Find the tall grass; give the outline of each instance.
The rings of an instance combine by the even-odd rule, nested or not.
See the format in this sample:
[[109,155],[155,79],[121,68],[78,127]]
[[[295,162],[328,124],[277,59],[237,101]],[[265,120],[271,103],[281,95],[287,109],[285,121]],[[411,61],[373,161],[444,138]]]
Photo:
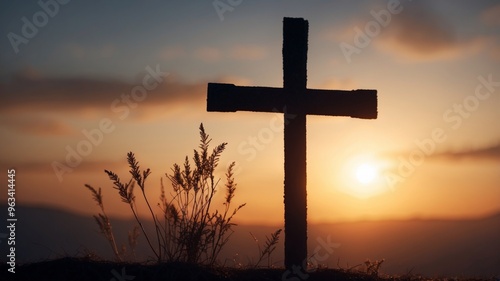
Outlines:
[[256,262],[254,263],[254,267],[257,268],[264,259],[267,259],[267,267],[271,267],[271,256],[274,251],[275,250],[279,240],[279,237],[283,229],[279,229],[272,233],[271,232],[271,236],[266,236],[266,241],[263,248],[262,249],[260,245],[257,237],[251,233],[250,234],[257,245],[259,252],[258,258]]
[[103,202],[103,198],[101,188],[96,189],[86,183],[85,186],[89,189],[92,194],[94,200],[101,209],[101,213],[93,216],[97,223],[101,232],[109,242],[115,256],[116,260],[122,261],[122,255],[120,254],[116,245],[116,241],[114,237],[114,232],[113,234],[111,223],[105,211]]
[[[220,179],[216,179],[215,172],[221,155],[226,147],[227,143],[220,144],[210,151],[209,145],[211,141],[202,124],[199,126],[200,142],[198,149],[194,149],[192,164],[187,155],[182,165],[174,164],[170,173],[164,174],[171,185],[172,191],[167,193],[162,178],[160,201],[157,205],[160,216],[155,213],[146,194],[146,180],[150,174],[150,169],[141,170],[139,163],[132,152],[127,153],[127,159],[130,169],[131,178],[127,183],[122,182],[116,173],[105,169],[105,172],[113,183],[113,188],[117,190],[122,202],[128,204],[134,217],[154,256],[158,262],[167,261],[176,261],[212,265],[216,263],[219,254],[228,241],[233,232],[233,218],[245,204],[232,208],[232,201],[235,195],[236,187],[233,170],[234,161],[228,168],[225,174],[226,179],[225,186],[226,196],[220,211],[213,206],[214,196],[219,187]],[[110,244],[117,260],[123,260],[122,254],[118,250],[109,219],[104,211],[101,190],[85,185],[91,192],[94,199],[101,208],[101,213],[94,217],[101,231]],[[136,205],[135,185],[139,186],[142,197],[147,207],[155,228],[153,233],[148,232],[139,217]],[[134,239],[130,239],[130,244],[134,246]]]

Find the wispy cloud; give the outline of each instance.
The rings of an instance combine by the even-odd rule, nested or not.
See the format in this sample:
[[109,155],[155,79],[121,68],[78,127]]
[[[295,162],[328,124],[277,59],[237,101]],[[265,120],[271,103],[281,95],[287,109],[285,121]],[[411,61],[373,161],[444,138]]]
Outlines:
[[0,105],[0,110],[5,113],[14,112],[24,113],[41,111],[74,112],[74,110],[82,110],[86,108],[94,108],[109,105],[114,98],[120,97],[120,93],[124,92],[131,88],[131,85],[117,81],[96,80],[83,78],[49,78],[31,79],[24,77],[17,77],[6,83],[0,83],[0,88],[3,94],[3,101]]
[[356,86],[352,79],[348,78],[342,79],[335,78],[331,78],[326,80],[319,86],[319,88],[324,89],[334,89],[347,90],[351,90],[356,88]]
[[223,60],[243,60],[247,61],[252,60],[263,60],[267,55],[267,51],[265,47],[258,45],[236,45],[220,48],[208,46],[201,46],[194,49],[190,49],[179,46],[169,46],[161,50],[158,56],[163,60],[170,60],[192,58],[208,63],[217,62]]
[[200,47],[194,51],[194,57],[199,59],[205,62],[214,62],[219,60],[222,58],[222,54],[220,50],[216,48],[210,47]]
[[491,160],[500,161],[500,141],[498,143],[487,147],[458,151],[451,151],[434,154],[433,157],[437,158],[456,159],[464,159],[487,160]]
[[169,46],[165,48],[160,52],[160,58],[166,60],[170,60],[179,59],[185,57],[187,54],[186,50],[180,46]]
[[109,44],[98,46],[84,46],[80,44],[73,43],[69,43],[63,47],[63,51],[67,53],[72,57],[79,59],[98,58],[108,58],[112,56],[116,53],[116,49],[113,45]]
[[[12,168],[26,172],[30,173],[51,174],[54,172],[52,165],[52,161],[45,162],[41,161],[12,161],[10,162],[0,162],[0,168],[6,170]],[[80,173],[92,172],[100,171],[104,171],[104,169],[114,170],[127,169],[127,162],[122,160],[118,161],[91,161],[85,160],[73,171]],[[65,163],[63,158],[58,162]]]
[[487,8],[481,13],[480,18],[481,22],[485,25],[490,28],[491,32],[488,48],[488,52],[493,60],[500,61],[500,35],[498,27],[500,27],[500,4],[497,4]]
[[[366,9],[372,11],[363,13],[364,16],[351,18],[344,26],[332,26],[322,31],[321,38],[328,41],[350,44],[358,48],[372,47],[381,52],[386,53],[402,61],[411,62],[418,62],[457,59],[478,53],[492,47],[492,35],[477,33],[473,35],[463,33],[458,26],[449,21],[450,17],[442,14],[428,3],[420,1],[412,1],[401,5],[401,11],[397,14],[380,16],[386,23],[382,25],[379,19],[374,18],[373,13],[380,14],[382,10],[389,14],[386,7],[377,4],[369,3]],[[498,17],[496,7],[483,12],[482,20],[494,24]],[[358,41],[366,43],[356,45]],[[366,30],[371,28],[370,33]],[[476,14],[477,18],[481,16]],[[378,27],[376,30],[373,26]]]
[[[433,160],[455,161],[456,160],[485,160],[500,161],[500,141],[496,142],[498,143],[487,146],[476,148],[456,150],[451,150],[432,153],[426,156],[426,159]],[[407,151],[391,152],[380,155],[381,157],[390,159],[394,159],[402,157],[407,159],[408,155],[416,154],[416,151],[420,151],[424,155],[425,155],[423,151],[417,150],[413,151]]]
[[493,5],[495,6],[490,7],[483,11],[481,15],[481,19],[484,24],[491,26],[500,26],[500,4]]
[[253,84],[252,80],[244,77],[242,77],[231,75],[226,75],[216,79],[218,83],[225,83],[234,84],[240,86],[252,86]]
[[[17,77],[8,82],[0,83],[0,89],[3,95],[3,101],[0,105],[1,112],[14,112],[43,111],[52,112],[57,111],[69,113],[86,109],[102,109],[109,110],[111,103],[116,99],[121,99],[122,95],[129,94],[136,85],[116,80],[100,80],[85,78],[47,78],[31,79],[24,77]],[[202,100],[206,90],[206,82],[202,81],[198,83],[185,83],[175,78],[166,78],[164,82],[151,92],[141,104],[148,105],[164,104],[170,106]]]
[[241,45],[237,45],[237,46],[232,47],[229,52],[229,56],[231,59],[242,60],[257,60],[262,59],[266,56],[266,52],[265,48],[262,47],[257,45],[251,45],[245,46]]
[[27,134],[39,136],[67,136],[76,135],[76,130],[62,120],[55,119],[55,118],[36,116],[37,117],[22,115],[24,116],[12,118],[14,117],[0,119],[0,126],[12,131]]
[[[208,81],[186,82],[174,74],[170,75],[156,88],[148,92],[146,99],[139,101],[134,101],[131,97],[131,90],[142,82],[136,84],[115,80],[100,80],[84,78],[45,78],[31,68],[25,75],[25,70],[7,82],[0,82],[0,90],[3,99],[0,105],[0,126],[14,132],[40,136],[53,136],[72,135],[76,132],[66,120],[84,120],[89,121],[98,120],[104,117],[126,122],[148,122],[186,113],[193,114],[200,114],[205,112],[205,106],[207,86]],[[212,82],[233,83],[239,85],[251,85],[251,80],[244,77],[230,76],[224,76],[210,80]]]
[[[186,83],[172,75],[168,77],[157,87],[148,92],[146,99],[139,101],[134,101],[131,97],[131,90],[142,82],[140,81],[136,84],[115,80],[100,80],[84,78],[44,78],[39,75],[35,78],[21,74],[6,82],[0,82],[0,92],[2,92],[2,103],[0,103],[0,109],[3,119],[9,118],[9,122],[2,122],[0,125],[14,131],[39,135],[43,133],[57,135],[71,134],[71,130],[64,122],[51,118],[41,118],[42,115],[50,115],[54,116],[63,115],[67,118],[88,119],[123,116],[127,112],[127,121],[149,120],[164,117],[179,110],[186,109],[193,111],[193,107],[203,107],[206,96],[207,81],[202,81],[191,83]],[[30,113],[31,119],[20,117]]]
[[456,58],[477,52],[485,46],[487,40],[480,36],[468,38],[458,37],[454,26],[447,21],[446,18],[439,14],[424,3],[418,2],[402,10],[401,14],[393,16],[392,20],[382,33],[380,37],[375,40],[375,45],[381,50],[410,61],[421,61],[447,59]]
[[500,61],[500,43],[498,43],[494,45],[493,48],[491,48],[490,54],[493,59],[497,61]]

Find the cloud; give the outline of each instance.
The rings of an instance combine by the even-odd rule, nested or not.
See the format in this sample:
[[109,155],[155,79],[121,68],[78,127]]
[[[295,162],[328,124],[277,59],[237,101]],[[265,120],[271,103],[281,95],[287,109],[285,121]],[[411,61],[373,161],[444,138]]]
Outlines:
[[421,2],[417,2],[412,5],[404,8],[400,14],[392,16],[392,20],[390,22],[381,33],[380,38],[375,39],[375,44],[379,49],[411,61],[419,61],[445,59],[449,59],[458,57],[477,52],[484,47],[486,41],[483,37],[463,38],[457,36],[455,28],[443,17],[426,5]]
[[240,60],[257,60],[262,59],[266,56],[266,52],[265,48],[255,45],[250,46],[238,45],[233,47],[232,47],[230,51],[229,52],[229,57],[233,59]]
[[81,78],[49,78],[31,79],[19,76],[6,83],[0,83],[0,89],[3,94],[3,101],[0,105],[1,112],[17,112],[24,113],[32,111],[43,111],[48,112],[55,111],[70,112],[87,108],[91,108],[100,107],[106,104],[109,105],[114,98],[120,97],[120,93],[130,90],[132,86],[118,81],[110,81]]
[[[426,156],[427,159],[432,160],[441,160],[450,161],[463,160],[496,161],[500,161],[500,140],[498,143],[483,147],[471,149],[453,150],[446,151],[440,152],[436,152]],[[397,152],[395,151],[381,154],[380,156],[389,159],[398,159],[400,156],[407,159],[409,155],[416,154],[416,152],[424,152],[415,147],[412,151],[401,151]]]
[[318,87],[321,89],[326,89],[347,90],[351,90],[356,88],[356,86],[352,79],[348,78],[342,79],[335,78],[331,78],[326,80]]
[[481,17],[482,22],[487,25],[492,26],[500,26],[500,4],[497,4],[497,5],[490,7],[482,12]]
[[17,78],[22,79],[37,80],[42,78],[42,76],[40,72],[31,66],[27,66],[20,71],[14,75]]
[[160,54],[160,58],[166,60],[172,60],[182,58],[186,56],[187,54],[186,50],[180,46],[169,46],[161,51]]
[[40,136],[62,136],[75,135],[76,131],[70,126],[63,121],[52,118],[36,116],[36,117],[23,116],[21,117],[2,119],[0,121],[0,125],[12,131],[33,135]]
[[252,80],[242,77],[230,75],[226,75],[219,78],[218,78],[216,82],[219,83],[224,83],[233,84],[239,86],[254,86]]
[[500,161],[500,141],[498,143],[490,146],[476,149],[465,150],[459,151],[452,151],[437,153],[431,156],[437,158],[443,158],[452,160],[459,159],[466,159],[487,160],[491,160]]
[[214,62],[219,60],[223,57],[221,51],[215,48],[211,47],[200,47],[194,51],[194,57],[206,62]]
[[83,47],[79,45],[75,44],[69,44],[65,46],[65,50],[73,57],[80,59],[84,57],[85,55],[85,51]]
[[169,46],[160,51],[159,58],[165,60],[171,60],[189,57],[206,62],[217,62],[223,60],[243,60],[247,61],[252,60],[259,60],[263,59],[267,56],[267,52],[266,48],[258,45],[235,45],[230,47],[218,48],[207,46],[199,47],[193,50],[188,50],[180,46]]
[[[345,43],[360,48],[375,48],[380,51],[387,53],[403,61],[415,62],[424,61],[455,59],[472,55],[491,47],[492,37],[487,34],[464,35],[458,28],[448,21],[449,17],[441,14],[428,3],[421,1],[414,1],[401,6],[401,12],[397,14],[391,14],[389,18],[384,13],[389,13],[386,7],[370,3],[366,10],[371,9],[364,17],[349,19],[347,24],[343,26],[332,26],[321,32],[321,39],[341,44]],[[486,15],[487,19],[495,16]],[[380,28],[374,32],[375,26]],[[373,13],[378,14],[376,18]],[[368,42],[366,43],[355,43],[357,42]]]
[[116,53],[116,49],[113,45],[109,44],[98,46],[84,46],[80,44],[73,43],[69,43],[63,47],[63,51],[67,53],[71,56],[78,59],[95,58],[108,58],[112,56]]
[[496,61],[500,61],[500,39],[498,31],[498,27],[500,27],[500,4],[496,4],[484,10],[480,15],[480,19],[483,24],[489,27],[491,31],[486,52],[489,54],[492,59]]
[[[174,74],[169,75],[156,88],[149,90],[143,101],[134,100],[132,94],[133,89],[142,85],[142,79],[145,74],[139,75],[138,82],[134,84],[116,80],[102,80],[83,78],[45,78],[39,74],[33,75],[29,73],[38,73],[34,70],[30,70],[27,75],[23,72],[15,75],[8,82],[0,82],[0,91],[2,95],[2,101],[0,105],[0,126],[11,131],[40,136],[51,136],[71,135],[76,133],[67,120],[77,120],[92,121],[107,118],[121,122],[147,122],[184,114],[195,115],[205,113],[207,88],[208,81],[201,81],[190,83],[185,82]],[[232,76],[222,76],[209,82],[233,83],[237,85],[251,85],[251,80],[242,77]]]
[[[0,162],[0,167],[4,170],[14,168],[25,173],[38,173],[46,175],[54,174],[54,170],[52,166],[53,162],[35,161],[28,161],[22,162]],[[127,162],[122,160],[118,161],[93,161],[83,160],[80,165],[73,169],[73,172],[83,173],[88,172],[99,172],[104,171],[104,169],[116,171],[116,170],[127,169]],[[60,164],[65,164],[64,158],[59,161]]]
[[[0,82],[0,91],[2,95],[2,102],[0,106],[1,117],[12,121],[0,124],[12,130],[39,135],[44,131],[56,134],[69,134],[71,130],[63,122],[52,119],[37,119],[40,115],[63,116],[67,118],[75,117],[85,119],[109,117],[120,118],[123,122],[126,115],[127,121],[161,118],[180,110],[188,110],[193,113],[193,108],[204,106],[206,96],[207,80],[194,83],[186,83],[172,75],[168,76],[155,88],[148,91],[144,99],[140,101],[132,98],[133,89],[142,85],[142,74],[136,84],[115,80],[102,80],[83,78],[41,78],[33,79],[24,75],[15,75],[12,79],[6,82]],[[28,114],[40,114],[35,118],[23,118],[19,117]]]
[[500,61],[500,43],[496,43],[498,44],[494,44],[491,49],[490,54],[493,59],[497,61]]

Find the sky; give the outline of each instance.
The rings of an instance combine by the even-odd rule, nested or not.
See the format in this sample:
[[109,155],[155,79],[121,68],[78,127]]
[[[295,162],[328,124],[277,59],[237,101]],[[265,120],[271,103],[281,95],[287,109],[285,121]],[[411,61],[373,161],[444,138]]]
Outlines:
[[[378,93],[378,119],[369,120],[330,116],[307,116],[307,181],[309,222],[427,218],[464,218],[485,216],[500,211],[500,33],[500,4],[496,1],[203,1],[42,1],[4,2],[0,3],[0,162],[2,183],[7,181],[6,169],[16,169],[16,204],[50,206],[91,215],[98,211],[84,183],[102,188],[108,215],[127,217],[131,215],[104,172],[111,169],[125,180],[130,179],[125,154],[133,150],[142,168],[152,168],[145,191],[153,202],[160,196],[160,182],[176,163],[182,163],[199,144],[199,127],[201,122],[212,139],[211,145],[228,142],[216,174],[223,179],[215,200],[220,207],[224,199],[224,171],[234,160],[237,188],[234,203],[248,203],[238,214],[236,220],[243,223],[282,224],[283,217],[283,114],[246,112],[222,113],[206,111],[207,82],[217,82],[248,86],[282,87],[282,26],[284,17],[302,17],[309,21],[307,87],[315,89],[376,89]],[[0,197],[5,202],[7,189],[4,184]]]

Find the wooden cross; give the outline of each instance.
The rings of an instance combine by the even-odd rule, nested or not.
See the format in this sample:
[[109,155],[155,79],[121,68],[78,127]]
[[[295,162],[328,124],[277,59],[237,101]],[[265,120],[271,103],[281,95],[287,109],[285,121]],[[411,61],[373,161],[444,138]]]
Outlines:
[[240,111],[271,112],[281,112],[286,114],[284,130],[284,195],[285,217],[285,267],[302,266],[306,263],[307,255],[307,211],[306,188],[306,114],[320,115],[347,116],[356,118],[371,119],[377,119],[377,90],[355,90],[351,91],[306,89],[307,77],[306,67],[307,59],[308,31],[308,21],[301,18],[284,18],[283,29],[283,60],[284,88],[258,87],[242,87],[231,84],[208,83],[207,111],[231,112]]

